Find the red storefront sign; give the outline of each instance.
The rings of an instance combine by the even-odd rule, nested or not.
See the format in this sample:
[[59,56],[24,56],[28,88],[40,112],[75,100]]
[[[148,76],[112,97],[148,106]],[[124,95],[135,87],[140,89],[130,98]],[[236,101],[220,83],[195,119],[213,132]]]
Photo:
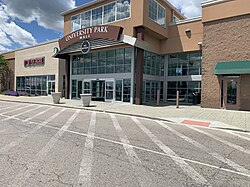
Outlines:
[[38,57],[40,58],[28,59],[29,60],[24,60],[24,65],[25,67],[34,66],[41,66],[45,64],[45,57]]

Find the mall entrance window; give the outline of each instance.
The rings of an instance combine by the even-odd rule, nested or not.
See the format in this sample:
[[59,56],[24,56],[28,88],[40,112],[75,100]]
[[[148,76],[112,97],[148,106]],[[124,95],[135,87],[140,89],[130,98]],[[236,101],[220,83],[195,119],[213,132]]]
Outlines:
[[126,102],[130,102],[131,92],[131,79],[116,79],[118,80],[112,79],[108,79],[96,80],[87,79],[83,80],[72,80],[72,84],[71,97],[73,99],[80,99],[80,94],[85,93],[83,94],[87,94],[91,93],[92,97],[92,100],[99,101],[109,101]]

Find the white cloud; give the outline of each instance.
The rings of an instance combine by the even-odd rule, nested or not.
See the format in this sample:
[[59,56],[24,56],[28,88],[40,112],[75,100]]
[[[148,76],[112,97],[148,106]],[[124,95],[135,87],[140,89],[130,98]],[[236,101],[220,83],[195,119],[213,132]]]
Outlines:
[[[0,39],[1,43],[0,47],[1,45],[6,46],[11,46],[12,42],[13,41],[9,40],[5,32],[4,32],[0,30]],[[0,24],[1,26],[1,22]]]
[[50,29],[61,32],[63,31],[63,17],[59,14],[62,12],[71,9],[75,7],[75,0],[27,0],[23,1],[19,0],[0,0],[0,53],[8,51],[14,48],[14,44],[18,44],[23,47],[37,44],[36,40],[31,33],[22,28],[15,23],[16,19],[22,22],[26,23],[30,23],[33,21],[37,22],[38,25],[48,29]]
[[12,45],[16,43],[17,44],[21,44],[19,45],[24,46],[33,45],[37,43],[35,39],[32,35],[32,34],[23,29],[14,23],[8,13],[6,5],[0,4],[0,49],[0,53],[5,52],[11,50]]
[[3,0],[3,1],[6,5],[9,15],[14,18],[17,18],[26,23],[30,23],[33,21],[37,21],[38,25],[48,29],[56,30],[57,31],[62,32],[63,28],[63,17],[59,14],[62,12],[71,9],[75,7],[75,0],[27,0],[23,1],[19,0]]
[[185,15],[187,18],[198,17],[196,16],[201,16],[201,4],[202,0],[168,0],[171,4],[175,6],[178,10],[181,10],[181,13]]

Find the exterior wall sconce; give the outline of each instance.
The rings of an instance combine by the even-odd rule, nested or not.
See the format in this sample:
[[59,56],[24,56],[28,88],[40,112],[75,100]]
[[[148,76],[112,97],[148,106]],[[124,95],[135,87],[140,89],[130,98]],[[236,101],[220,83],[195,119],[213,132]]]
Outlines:
[[185,32],[187,34],[191,34],[191,29],[186,29]]
[[202,48],[202,44],[204,44],[202,42],[198,42],[198,45],[201,51]]
[[185,32],[188,38],[191,38],[191,29],[186,29]]

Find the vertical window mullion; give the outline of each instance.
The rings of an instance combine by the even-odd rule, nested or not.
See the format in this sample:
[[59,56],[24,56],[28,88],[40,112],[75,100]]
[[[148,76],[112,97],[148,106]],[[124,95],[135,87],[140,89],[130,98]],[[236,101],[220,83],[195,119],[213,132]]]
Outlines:
[[115,21],[117,21],[117,0],[115,3]]

